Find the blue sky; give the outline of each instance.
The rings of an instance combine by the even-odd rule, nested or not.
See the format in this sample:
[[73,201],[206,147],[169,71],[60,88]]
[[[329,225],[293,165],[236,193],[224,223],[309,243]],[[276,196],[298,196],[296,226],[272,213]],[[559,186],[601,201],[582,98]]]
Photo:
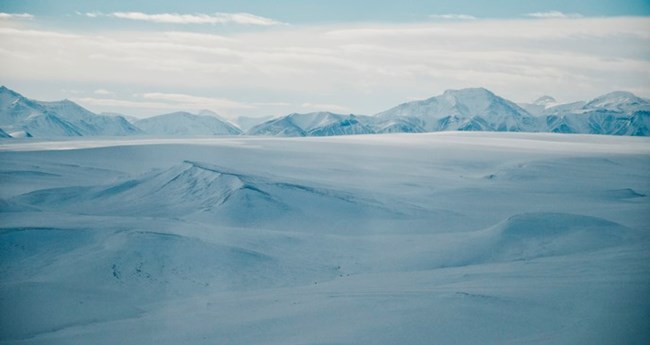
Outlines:
[[299,0],[263,0],[233,1],[216,0],[202,1],[152,0],[110,1],[29,0],[2,0],[0,6],[3,12],[27,12],[42,16],[61,16],[79,11],[84,12],[100,11],[104,12],[125,11],[193,13],[228,12],[247,12],[297,24],[366,21],[392,21],[405,22],[425,19],[428,15],[438,13],[445,14],[454,13],[471,15],[480,18],[508,18],[519,17],[526,13],[543,12],[553,10],[565,13],[579,13],[585,16],[615,16],[650,15],[650,1],[644,0],[545,0],[533,1],[511,0],[498,0],[388,1],[331,0],[325,1]]
[[484,86],[514,101],[529,101],[546,93],[564,101],[590,98],[620,88],[650,97],[650,1],[571,0],[525,1],[287,1],[106,1],[0,0],[0,83],[34,98],[50,100],[70,98],[95,111],[115,111],[142,117],[170,111],[209,109],[228,117],[274,115],[322,110],[371,114],[408,100],[430,97],[451,88]]

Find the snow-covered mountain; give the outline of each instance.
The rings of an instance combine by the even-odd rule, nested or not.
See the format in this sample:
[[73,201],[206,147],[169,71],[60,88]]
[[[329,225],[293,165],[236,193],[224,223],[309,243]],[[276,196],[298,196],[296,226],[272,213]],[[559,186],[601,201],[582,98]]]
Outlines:
[[52,137],[57,136],[117,136],[139,134],[139,130],[122,117],[97,115],[69,100],[53,102],[42,102],[29,99],[3,86],[0,89],[0,128],[9,133],[20,133],[24,136]]
[[152,117],[135,121],[135,125],[149,135],[178,136],[215,135],[238,135],[242,133],[240,129],[231,123],[212,115],[198,115],[185,112],[176,112]]
[[569,133],[598,134],[621,135],[646,136],[650,135],[650,112],[646,111],[638,111],[631,114],[601,110],[592,110],[584,112],[559,115],[548,115],[544,117],[546,125],[546,132]]
[[544,110],[545,127],[540,128],[546,132],[574,133],[597,134],[624,135],[646,136],[650,134],[650,101],[636,96],[630,92],[616,91],[598,97],[588,102],[577,102],[555,105]]
[[650,101],[637,96],[629,92],[621,91],[616,91],[598,97],[588,102],[581,101],[566,103],[559,103],[549,96],[544,96],[532,103],[524,103],[518,104],[523,108],[533,115],[537,116],[554,115],[560,115],[586,113],[593,111],[608,111],[618,113],[622,113],[630,115],[637,111],[650,111]]
[[625,135],[648,135],[650,131],[650,102],[629,92],[617,91],[596,98],[588,102],[576,102],[561,104],[549,96],[544,96],[529,104],[517,105],[496,95],[485,89],[448,90],[442,95],[423,100],[406,103],[375,115],[377,119],[401,121],[403,125],[394,129],[403,132],[417,132],[419,126],[426,131],[470,130],[475,131],[514,131]]
[[535,116],[539,116],[545,114],[546,109],[553,107],[559,104],[556,99],[550,96],[547,95],[540,97],[531,103],[519,103],[518,105],[531,114]]
[[335,114],[330,112],[294,113],[279,117],[239,117],[235,124],[206,109],[196,114],[177,112],[144,119],[126,119],[123,115],[112,113],[95,114],[71,101],[45,102],[32,100],[4,87],[0,87],[0,128],[11,137],[104,136],[115,136],[139,134],[183,136],[240,135],[240,134],[274,136],[324,136],[391,133],[413,133],[443,131],[495,131],[571,133],[650,136],[650,101],[625,91],[612,92],[585,102],[560,103],[552,96],[543,96],[531,103],[516,104],[483,88],[472,88],[446,91],[441,95],[422,100],[404,103],[372,116]]
[[52,113],[56,114],[68,121],[78,128],[83,135],[100,136],[116,136],[138,134],[140,131],[136,128],[127,120],[123,117],[119,116],[109,116],[97,115],[69,100],[64,100],[55,102],[39,102],[43,107]]
[[270,120],[251,128],[247,133],[251,135],[284,136],[327,136],[340,135],[363,134],[370,134],[375,132],[369,125],[368,117],[357,116],[352,114],[348,115],[337,114],[328,112],[315,112],[313,113],[301,114],[295,113],[282,117]]
[[498,96],[484,88],[471,88],[459,90],[447,90],[442,95],[429,98],[425,100],[408,102],[375,115],[378,119],[393,120],[403,118],[416,118],[422,123],[421,127],[426,131],[469,130],[512,131],[530,131],[535,129],[534,119],[532,115],[514,103]]
[[66,120],[54,114],[37,102],[26,98],[19,94],[3,86],[0,89],[0,128],[9,133],[16,132],[22,132],[35,136],[81,136],[81,130]]
[[583,109],[590,109],[605,110],[624,113],[630,113],[638,111],[650,111],[650,101],[639,97],[629,92],[621,91],[616,91],[601,96],[594,99],[584,105]]

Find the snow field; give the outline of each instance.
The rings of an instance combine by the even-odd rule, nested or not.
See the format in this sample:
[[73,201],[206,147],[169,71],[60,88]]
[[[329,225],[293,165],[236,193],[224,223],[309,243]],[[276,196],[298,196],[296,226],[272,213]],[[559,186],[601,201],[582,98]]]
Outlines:
[[431,133],[291,139],[271,138],[77,140],[10,142],[0,145],[0,220],[0,344],[140,344],[147,343],[170,344],[379,344],[574,344],[647,343],[650,277],[648,194],[650,190],[650,145],[647,139],[580,135],[477,133]]

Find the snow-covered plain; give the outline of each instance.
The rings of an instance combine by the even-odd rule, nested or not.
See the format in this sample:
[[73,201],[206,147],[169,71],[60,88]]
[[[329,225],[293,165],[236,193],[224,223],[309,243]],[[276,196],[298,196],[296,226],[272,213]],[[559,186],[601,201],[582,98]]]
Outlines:
[[649,344],[650,335],[650,139],[606,136],[475,132],[296,138],[230,137],[193,139],[97,139],[41,141],[15,139],[0,141],[0,344],[615,344]]

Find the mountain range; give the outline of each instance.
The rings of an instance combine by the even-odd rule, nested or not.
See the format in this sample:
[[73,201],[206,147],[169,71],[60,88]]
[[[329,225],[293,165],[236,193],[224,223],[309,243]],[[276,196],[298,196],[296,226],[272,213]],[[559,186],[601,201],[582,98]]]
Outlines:
[[531,103],[517,104],[499,96],[484,88],[470,88],[458,90],[447,90],[441,95],[422,100],[407,102],[374,115],[335,114],[330,112],[294,113],[285,116],[254,119],[249,117],[243,117],[233,123],[210,111],[203,111],[198,114],[176,112],[143,119],[138,119],[118,114],[96,114],[69,100],[46,102],[29,99],[14,91],[2,86],[0,90],[0,138],[17,137],[108,136],[143,135],[170,136],[257,135],[270,136],[324,136],[387,133],[410,133],[444,131],[485,131],[540,132],[596,134],[650,136],[650,100],[639,97],[629,92],[619,91],[606,94],[586,102],[559,103],[552,96],[544,96]]

